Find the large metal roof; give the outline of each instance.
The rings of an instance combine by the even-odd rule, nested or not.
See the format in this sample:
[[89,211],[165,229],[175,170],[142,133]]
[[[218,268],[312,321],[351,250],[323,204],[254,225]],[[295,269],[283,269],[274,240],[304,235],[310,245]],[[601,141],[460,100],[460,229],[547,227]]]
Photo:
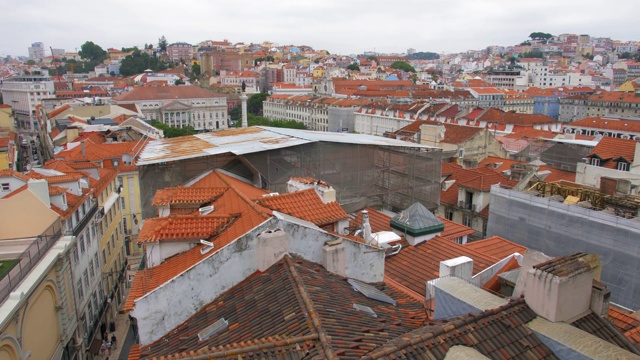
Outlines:
[[141,153],[136,165],[146,165],[227,153],[241,155],[317,142],[327,142],[351,144],[417,148],[431,150],[441,150],[439,148],[376,136],[359,134],[325,132],[257,126],[252,127],[224,130],[216,132],[150,141]]

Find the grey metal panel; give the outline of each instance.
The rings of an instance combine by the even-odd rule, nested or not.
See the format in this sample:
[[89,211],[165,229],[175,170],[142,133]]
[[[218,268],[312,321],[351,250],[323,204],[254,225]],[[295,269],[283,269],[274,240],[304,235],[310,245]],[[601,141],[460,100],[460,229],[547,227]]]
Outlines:
[[396,306],[396,301],[378,289],[368,284],[359,281],[354,279],[348,279],[348,283],[353,286],[353,288],[367,297],[372,299],[391,304]]

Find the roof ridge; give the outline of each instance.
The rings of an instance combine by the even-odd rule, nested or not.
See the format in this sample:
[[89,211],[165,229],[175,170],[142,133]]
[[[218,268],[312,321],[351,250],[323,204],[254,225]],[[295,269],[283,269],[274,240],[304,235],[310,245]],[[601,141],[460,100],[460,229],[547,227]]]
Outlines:
[[329,342],[328,337],[314,308],[313,303],[309,295],[305,290],[304,283],[302,279],[295,268],[289,255],[285,255],[284,260],[297,289],[297,293],[300,295],[303,305],[306,310],[311,322],[313,328],[316,332],[320,341],[321,346],[326,357],[326,359],[338,359]]

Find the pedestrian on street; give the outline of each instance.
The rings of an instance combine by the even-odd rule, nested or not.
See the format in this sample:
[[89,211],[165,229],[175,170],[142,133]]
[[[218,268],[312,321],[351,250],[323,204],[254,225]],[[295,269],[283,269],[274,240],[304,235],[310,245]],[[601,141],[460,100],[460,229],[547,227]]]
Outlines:
[[111,355],[112,344],[111,341],[107,340],[107,343],[106,343],[108,354]]
[[111,337],[112,348],[117,349],[117,340],[116,335],[114,332]]

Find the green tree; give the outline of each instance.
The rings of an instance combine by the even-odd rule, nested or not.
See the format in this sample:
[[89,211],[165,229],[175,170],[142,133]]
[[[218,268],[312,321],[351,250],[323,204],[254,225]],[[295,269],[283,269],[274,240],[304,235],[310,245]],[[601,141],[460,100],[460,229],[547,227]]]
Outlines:
[[533,51],[531,52],[526,52],[522,54],[522,57],[527,58],[544,58],[544,54],[542,52],[538,51]]
[[201,68],[200,64],[196,64],[198,63],[192,65],[190,73],[190,78],[191,82],[193,82],[200,77],[201,73]]
[[229,111],[229,113],[230,119],[233,121],[237,121],[241,119],[241,105],[238,105]]
[[164,136],[168,138],[197,134],[196,133],[195,129],[191,126],[180,128],[172,127],[166,124],[160,122],[154,119],[152,121],[152,126],[163,131]]
[[431,52],[417,52],[406,56],[407,59],[412,60],[432,60],[439,59],[440,57],[437,53]]
[[[291,120],[270,120],[264,117],[252,114],[248,114],[247,117],[248,126],[266,126],[283,128],[302,129],[307,129],[304,123]],[[237,121],[235,127],[241,127],[242,125],[240,121]]]
[[346,69],[356,71],[360,71],[360,67],[356,64],[351,64],[347,66]]
[[120,70],[120,74],[124,76],[129,76],[141,73],[148,69],[155,71],[163,70],[167,68],[167,64],[156,57],[149,56],[148,54],[139,50],[135,50],[132,54],[125,57],[121,62]]
[[81,50],[77,53],[81,58],[91,62],[99,63],[103,61],[107,58],[107,52],[98,45],[90,41],[86,41],[81,47]]
[[128,48],[122,47],[121,51],[124,52],[130,52],[134,51],[139,50],[137,46],[133,46],[135,47],[130,47]]
[[159,39],[158,43],[158,47],[162,53],[165,53],[168,45],[167,41],[164,35]]
[[27,65],[34,65],[36,64],[35,60],[31,59],[28,60],[24,63]]
[[371,61],[376,61],[377,63],[377,58],[374,56],[367,56],[367,59]]
[[186,83],[180,78],[179,78],[174,81],[174,85],[183,85]]
[[415,68],[408,63],[403,61],[394,61],[390,66],[391,68],[404,71],[407,72],[411,72],[416,73],[416,72]]
[[533,40],[544,41],[545,43],[548,42],[549,39],[553,37],[553,35],[549,33],[539,32],[533,32],[528,36]]
[[256,115],[262,115],[263,113],[263,101],[270,95],[267,93],[259,93],[254,95],[250,97],[247,103],[247,112]]

